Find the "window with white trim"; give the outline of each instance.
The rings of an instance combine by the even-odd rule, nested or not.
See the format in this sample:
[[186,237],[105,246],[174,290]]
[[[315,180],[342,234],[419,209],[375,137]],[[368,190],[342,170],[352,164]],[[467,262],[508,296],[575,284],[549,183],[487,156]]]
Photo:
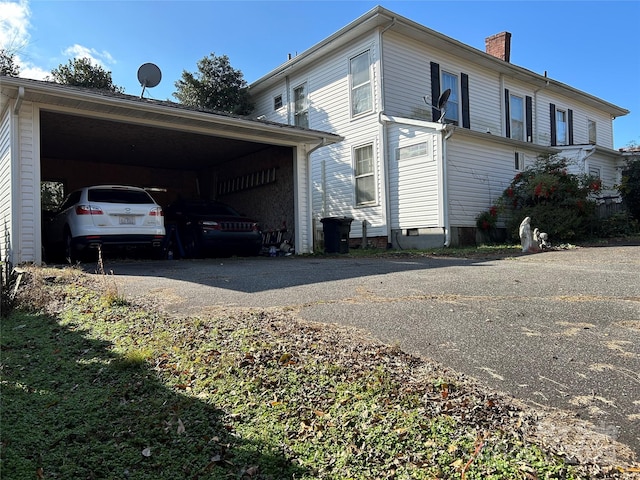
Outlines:
[[556,144],[561,146],[564,145],[568,145],[567,130],[567,112],[564,110],[557,109],[555,114],[556,116]]
[[398,161],[405,160],[421,156],[427,156],[427,142],[422,142],[420,143],[403,147],[399,147],[396,151],[396,160]]
[[525,118],[524,99],[519,96],[511,94],[509,97],[510,133],[510,138],[523,141],[525,140]]
[[459,81],[458,76],[445,71],[442,71],[442,84],[441,88],[443,92],[449,88],[451,92],[445,107],[445,115],[444,119],[446,123],[451,123],[457,125],[459,124]]
[[514,157],[514,169],[517,171],[522,171],[525,169],[524,160],[524,154],[520,152],[515,152]]
[[598,167],[589,167],[589,176],[599,179],[601,178],[601,169]]
[[588,120],[588,142],[591,144],[596,144],[597,142],[596,127],[596,122],[592,120]]
[[353,149],[354,160],[355,182],[355,197],[357,206],[361,206],[374,204],[376,200],[375,178],[374,171],[373,144],[363,146]]
[[294,89],[294,124],[299,127],[308,128],[309,126],[309,120],[308,116],[309,110],[307,95],[307,85],[304,83]]
[[367,49],[367,51],[355,57],[350,60],[351,103],[351,113],[353,117],[373,110],[373,99],[371,83],[370,60],[370,53]]

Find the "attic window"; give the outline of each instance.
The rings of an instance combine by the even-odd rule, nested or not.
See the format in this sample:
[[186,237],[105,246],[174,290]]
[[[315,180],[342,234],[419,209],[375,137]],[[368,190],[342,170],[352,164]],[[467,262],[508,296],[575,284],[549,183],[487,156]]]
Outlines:
[[280,109],[283,105],[282,99],[282,95],[276,95],[278,96],[274,97],[274,110],[276,110]]

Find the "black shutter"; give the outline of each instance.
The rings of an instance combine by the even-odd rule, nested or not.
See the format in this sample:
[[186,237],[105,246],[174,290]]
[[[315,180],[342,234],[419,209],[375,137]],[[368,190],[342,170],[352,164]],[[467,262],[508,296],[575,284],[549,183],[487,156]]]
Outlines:
[[573,146],[574,142],[573,121],[573,110],[569,109],[568,110],[568,127],[567,125],[568,131],[568,144]]
[[555,104],[551,103],[550,104],[550,130],[551,140],[550,145],[552,146],[556,146],[557,144],[556,133],[556,108]]
[[526,111],[525,110],[526,120],[526,142],[533,142],[533,127],[532,110],[533,112],[532,103],[532,97],[527,95],[525,99],[526,101],[525,105]]
[[436,121],[440,118],[441,112],[436,108],[432,106],[436,106],[439,99],[440,93],[440,68],[439,63],[431,62],[431,87],[432,121]]
[[510,114],[510,93],[508,89],[504,89],[505,112],[505,135],[507,138],[511,138]]
[[465,128],[470,129],[470,123],[469,100],[469,79],[467,74],[461,72],[461,83],[462,117],[462,127]]

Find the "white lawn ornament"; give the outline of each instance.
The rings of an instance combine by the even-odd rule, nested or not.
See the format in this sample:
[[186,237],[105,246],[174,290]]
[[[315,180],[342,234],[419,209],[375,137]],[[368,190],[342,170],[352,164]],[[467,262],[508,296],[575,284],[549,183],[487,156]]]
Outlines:
[[540,250],[543,250],[550,247],[550,243],[548,241],[548,234],[544,232],[540,232],[538,228],[535,228],[533,234],[534,241],[537,245]]
[[528,252],[532,251],[533,245],[533,240],[530,223],[531,218],[527,216],[521,223],[519,229],[519,235],[521,242],[522,248],[522,252]]

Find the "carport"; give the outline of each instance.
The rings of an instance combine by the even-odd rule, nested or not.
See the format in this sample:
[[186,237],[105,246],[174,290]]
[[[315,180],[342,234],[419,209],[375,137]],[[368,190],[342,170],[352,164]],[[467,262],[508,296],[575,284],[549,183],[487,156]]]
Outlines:
[[41,182],[52,182],[68,192],[83,185],[107,183],[138,185],[150,189],[160,205],[166,205],[179,196],[217,198],[256,218],[266,230],[288,229],[293,235],[296,252],[303,253],[312,250],[309,155],[313,150],[342,140],[338,135],[275,123],[191,109],[178,104],[18,78],[0,77],[1,102],[0,157],[0,218],[2,258],[9,258],[14,263],[41,262]]

